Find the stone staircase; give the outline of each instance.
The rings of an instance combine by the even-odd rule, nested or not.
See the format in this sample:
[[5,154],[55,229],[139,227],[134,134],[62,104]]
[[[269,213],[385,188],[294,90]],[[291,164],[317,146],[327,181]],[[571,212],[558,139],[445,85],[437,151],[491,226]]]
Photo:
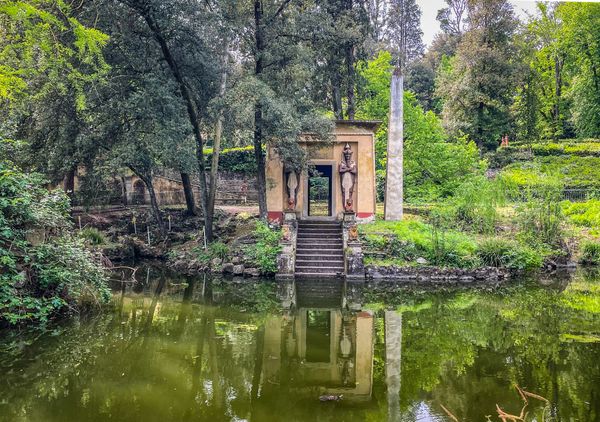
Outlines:
[[296,278],[331,278],[344,276],[344,263],[342,230],[340,222],[319,220],[300,220],[298,226],[296,249],[295,272]]

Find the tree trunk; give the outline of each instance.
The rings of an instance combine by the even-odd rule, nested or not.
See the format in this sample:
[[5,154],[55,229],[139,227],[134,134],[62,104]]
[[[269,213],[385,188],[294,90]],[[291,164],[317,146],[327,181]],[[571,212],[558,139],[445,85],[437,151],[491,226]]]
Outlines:
[[75,181],[76,165],[69,170],[64,179],[63,188],[64,192],[68,194],[68,195],[72,197],[74,193],[75,189]]
[[154,188],[152,176],[145,174],[132,166],[128,166],[143,182],[148,190],[150,198],[152,212],[154,216],[158,226],[160,234],[164,236],[166,232],[160,209]]
[[125,177],[121,176],[122,196],[122,202],[123,206],[127,206],[128,204],[128,199],[127,192],[126,181]]
[[332,81],[332,103],[334,115],[337,120],[343,120],[343,112],[341,94],[341,90],[339,84],[339,75],[336,75],[335,80]]
[[164,236],[166,232],[160,209],[153,184],[152,176],[144,177],[140,176],[147,188],[149,193],[151,205],[152,210],[156,220],[160,233]]
[[188,215],[192,216],[196,215],[196,210],[194,197],[193,190],[189,174],[182,171],[180,174],[182,182]]
[[[223,124],[223,112],[220,110],[215,127],[212,158],[210,173],[210,183],[208,201],[208,211],[211,221],[213,220],[218,177],[219,157],[221,146],[221,140]],[[227,69],[229,53],[227,44],[226,44],[223,61],[223,70],[221,76],[221,82],[219,92],[219,97],[223,98],[225,94],[227,81]]]
[[[256,186],[258,194],[259,212],[261,219],[266,220],[267,216],[266,186],[265,163],[263,152],[263,137],[262,128],[263,124],[262,113],[262,108],[259,100],[255,102],[254,125],[254,136],[253,143],[255,156],[255,160],[257,165],[257,179]],[[255,77],[260,80],[264,67],[263,60],[263,56],[265,45],[262,17],[263,19],[262,0],[255,0],[254,5],[255,33]]]
[[390,102],[390,111],[388,133],[385,200],[384,205],[384,216],[385,220],[396,221],[402,220],[403,216],[403,76],[401,70],[397,67],[392,75]]
[[561,130],[560,107],[560,101],[562,93],[562,60],[556,56],[555,61],[554,69],[555,83],[555,99],[553,109],[553,139],[558,140]]
[[137,8],[138,12],[143,17],[161,48],[164,57],[175,80],[179,86],[180,92],[186,105],[189,121],[192,126],[196,144],[196,157],[198,165],[200,194],[200,203],[205,225],[205,232],[207,241],[211,242],[213,240],[212,225],[212,217],[207,213],[208,203],[208,193],[206,179],[206,168],[204,158],[204,143],[201,132],[199,114],[197,105],[182,73],[181,73],[177,63],[172,55],[167,43],[158,24],[151,15],[151,10],[144,8]]
[[347,116],[348,120],[354,120],[355,114],[355,92],[354,94],[355,86],[354,51],[354,47],[355,46],[351,45],[346,48],[346,54],[347,76]]

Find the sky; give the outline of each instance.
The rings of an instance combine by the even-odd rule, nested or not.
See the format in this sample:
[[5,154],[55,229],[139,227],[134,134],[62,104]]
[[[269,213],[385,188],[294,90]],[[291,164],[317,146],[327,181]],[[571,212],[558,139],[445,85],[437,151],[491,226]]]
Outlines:
[[[416,0],[422,11],[421,24],[423,32],[423,40],[426,46],[430,45],[436,33],[440,31],[439,23],[436,19],[437,11],[442,8],[446,7],[444,0]],[[523,19],[526,17],[526,13],[534,14],[536,10],[535,1],[523,0],[510,0],[514,7],[515,12],[519,17]]]

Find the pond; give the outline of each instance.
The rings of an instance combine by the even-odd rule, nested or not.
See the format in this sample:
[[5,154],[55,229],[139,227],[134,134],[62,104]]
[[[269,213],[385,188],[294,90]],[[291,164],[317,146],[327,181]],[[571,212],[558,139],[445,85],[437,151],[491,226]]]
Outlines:
[[139,268],[136,282],[117,283],[112,310],[39,330],[0,333],[0,421],[261,421],[499,421],[498,410],[532,421],[600,421],[600,276],[580,272],[568,279],[552,277],[541,280],[520,281],[496,288],[427,290],[404,287],[347,285],[322,281],[298,283],[242,282],[203,278],[192,279],[171,275],[156,267]]

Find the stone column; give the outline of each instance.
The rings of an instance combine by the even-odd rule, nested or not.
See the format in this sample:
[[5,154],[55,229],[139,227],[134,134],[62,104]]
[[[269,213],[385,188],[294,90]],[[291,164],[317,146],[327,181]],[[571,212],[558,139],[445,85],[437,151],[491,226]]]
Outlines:
[[403,219],[403,76],[400,69],[396,68],[393,74],[391,82],[390,109],[388,128],[387,167],[384,216],[385,220],[397,221]]

